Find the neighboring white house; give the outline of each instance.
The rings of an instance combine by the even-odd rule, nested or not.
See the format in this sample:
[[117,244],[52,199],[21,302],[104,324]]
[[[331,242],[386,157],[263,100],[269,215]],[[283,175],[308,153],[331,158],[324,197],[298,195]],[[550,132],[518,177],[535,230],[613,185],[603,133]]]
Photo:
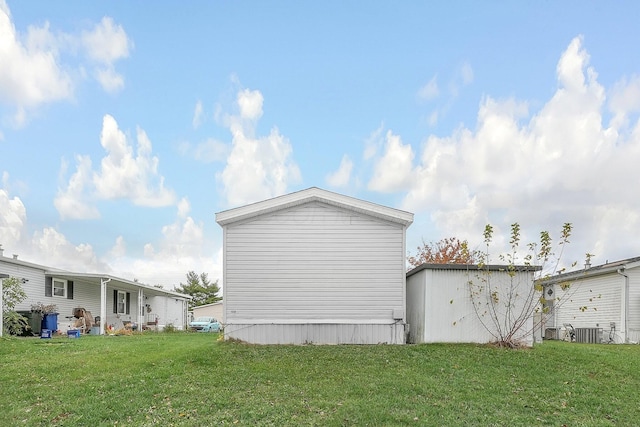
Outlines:
[[192,309],[192,316],[194,319],[199,317],[203,317],[207,316],[216,318],[222,325],[223,323],[223,301],[218,301],[218,302],[197,306]]
[[[16,311],[30,311],[31,305],[37,303],[54,304],[58,307],[57,329],[64,334],[72,325],[73,319],[67,318],[73,316],[75,308],[83,308],[91,313],[93,317],[100,317],[101,325],[112,325],[117,329],[126,323],[135,323],[139,330],[145,327],[160,329],[170,323],[180,330],[186,326],[187,312],[187,303],[190,296],[123,279],[106,274],[80,273],[53,268],[3,256],[0,248],[0,273],[21,279],[23,288],[28,298],[16,306]],[[99,330],[104,333],[104,326]]]
[[[545,326],[548,337],[562,338],[569,324],[576,330],[576,339],[580,342],[595,342],[636,343],[640,342],[640,257],[636,257],[592,267],[588,265],[583,269],[555,276],[545,281],[545,295],[551,316]],[[560,332],[554,334],[554,329]]]
[[373,344],[380,343],[405,343],[405,263],[406,230],[413,220],[414,214],[327,191],[315,187],[216,214],[216,220],[223,228],[223,282],[225,338],[255,343]]
[[[533,291],[534,267],[518,266],[512,278],[506,270],[506,266],[486,265],[481,270],[475,265],[453,264],[423,264],[407,272],[407,321],[409,325],[408,343],[488,343],[496,340],[496,325],[491,319],[491,313],[496,313],[499,319],[506,315],[507,294],[511,283],[521,297],[512,298],[511,315],[523,312],[527,295]],[[529,346],[533,343],[534,316],[533,311],[529,311],[515,339]],[[487,295],[488,284],[492,288]],[[478,309],[474,309],[474,301]]]

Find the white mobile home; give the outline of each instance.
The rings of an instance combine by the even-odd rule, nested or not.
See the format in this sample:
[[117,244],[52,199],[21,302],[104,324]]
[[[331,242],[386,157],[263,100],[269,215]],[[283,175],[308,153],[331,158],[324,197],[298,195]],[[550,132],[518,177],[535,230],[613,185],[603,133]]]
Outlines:
[[[534,267],[518,266],[512,277],[506,270],[507,266],[486,265],[481,269],[476,265],[452,264],[423,264],[407,272],[407,321],[409,325],[408,343],[435,343],[439,342],[460,343],[488,343],[496,340],[497,332],[495,323],[491,318],[493,312],[503,320],[506,315],[507,294],[511,288],[522,297],[513,298],[510,314],[522,313],[526,295],[533,291]],[[532,310],[526,317],[520,330],[516,336],[518,341],[526,345],[531,345],[533,341],[534,318]]]
[[576,331],[576,339],[580,342],[640,343],[640,257],[636,257],[592,267],[588,265],[581,270],[554,276],[545,282],[545,295],[550,314],[545,326],[546,337],[562,338],[570,324]]
[[309,189],[218,213],[215,220],[223,227],[223,281],[225,338],[264,344],[306,343],[325,344],[370,344],[383,343],[402,344],[405,340],[405,264],[406,230],[413,220],[413,214],[313,187]]
[[148,328],[159,330],[170,323],[179,329],[185,328],[187,316],[187,304],[189,296],[105,274],[87,273],[80,273],[57,269],[3,256],[0,249],[0,273],[20,279],[27,298],[16,307],[16,311],[29,312],[33,304],[40,303],[48,305],[55,304],[58,309],[57,324],[55,329],[63,333],[73,328],[73,324],[77,319],[72,318],[76,308],[82,308],[90,312],[94,318],[99,318],[101,326],[97,331],[104,332],[104,326],[111,325],[117,329],[129,324],[140,330]]

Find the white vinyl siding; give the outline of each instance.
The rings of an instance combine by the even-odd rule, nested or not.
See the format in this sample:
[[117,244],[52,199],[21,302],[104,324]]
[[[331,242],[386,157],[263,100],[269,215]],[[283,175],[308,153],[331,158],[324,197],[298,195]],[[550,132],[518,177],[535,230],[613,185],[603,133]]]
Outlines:
[[556,326],[561,327],[566,323],[571,324],[574,328],[599,327],[608,333],[610,322],[616,322],[617,328],[621,329],[623,320],[621,317],[624,287],[624,277],[614,272],[606,275],[595,276],[573,281],[568,289],[562,290],[556,284],[556,300],[555,304],[556,316]]
[[225,302],[227,306],[227,322],[242,319],[266,322],[292,322],[312,320],[340,323],[355,321],[392,321],[392,309],[403,309],[403,227],[332,207],[316,202],[261,217],[247,223],[230,225],[226,231],[226,251]]
[[404,256],[406,226],[359,212],[317,201],[316,200],[224,225],[224,261],[225,335],[255,343],[299,343],[308,342],[331,343],[404,343],[405,275]]

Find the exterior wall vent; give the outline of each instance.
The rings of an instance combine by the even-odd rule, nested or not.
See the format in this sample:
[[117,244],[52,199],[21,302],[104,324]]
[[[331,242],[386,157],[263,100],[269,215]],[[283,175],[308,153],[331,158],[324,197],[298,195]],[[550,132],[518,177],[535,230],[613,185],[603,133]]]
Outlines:
[[603,335],[603,328],[575,328],[576,336],[576,343],[602,343]]

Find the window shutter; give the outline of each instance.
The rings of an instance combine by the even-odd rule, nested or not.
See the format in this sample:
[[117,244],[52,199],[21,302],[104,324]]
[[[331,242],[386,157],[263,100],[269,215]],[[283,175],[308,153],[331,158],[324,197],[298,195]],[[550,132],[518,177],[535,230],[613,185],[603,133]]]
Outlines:
[[67,299],[72,299],[74,298],[73,294],[74,288],[74,282],[72,281],[68,281],[67,288]]
[[113,292],[113,313],[117,313],[117,305],[118,291],[114,289]]
[[45,296],[47,297],[51,297],[52,295],[52,277],[45,277]]
[[126,294],[126,314],[130,314],[130,294],[128,291]]

